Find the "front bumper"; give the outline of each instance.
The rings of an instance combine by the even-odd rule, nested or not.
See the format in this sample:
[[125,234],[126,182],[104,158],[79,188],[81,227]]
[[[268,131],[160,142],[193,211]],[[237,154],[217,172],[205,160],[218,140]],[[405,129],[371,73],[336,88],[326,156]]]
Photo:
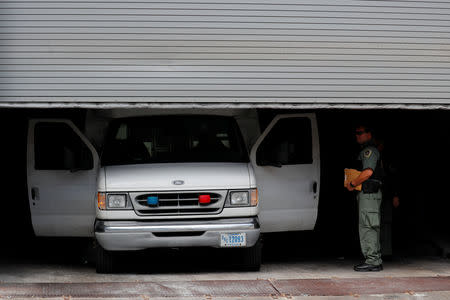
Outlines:
[[246,233],[247,247],[255,246],[260,234],[260,225],[257,217],[252,217],[248,218],[237,218],[210,220],[159,221],[155,222],[133,221],[111,221],[97,220],[95,224],[95,235],[98,242],[104,249],[112,251],[119,251],[140,250],[149,248],[170,247],[220,247],[220,238],[222,233]]

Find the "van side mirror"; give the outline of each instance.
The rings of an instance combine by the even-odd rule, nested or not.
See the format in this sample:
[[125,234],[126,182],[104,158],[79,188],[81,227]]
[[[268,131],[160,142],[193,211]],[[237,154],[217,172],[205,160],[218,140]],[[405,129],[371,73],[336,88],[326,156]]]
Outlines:
[[283,167],[282,166],[282,162],[286,160],[284,156],[288,153],[284,153],[281,148],[280,144],[273,145],[273,144],[262,143],[257,150],[256,155],[256,161],[257,165],[262,166],[271,166],[279,168]]
[[92,166],[87,162],[83,162],[85,163],[79,164],[70,169],[71,174],[72,173],[84,170],[88,170],[92,169]]
[[279,162],[273,161],[262,160],[257,162],[257,164],[260,166],[271,166],[279,168],[283,167],[281,166],[283,165]]
[[66,169],[70,170],[71,173],[78,172],[76,171],[88,170],[92,169],[93,165],[92,157],[91,157],[90,153],[84,153],[83,148],[78,156],[74,150],[66,147],[64,147],[64,165]]
[[270,162],[266,165],[276,167],[278,168],[281,168],[282,166],[283,165],[279,162],[277,162],[273,161],[275,162]]
[[75,152],[71,148],[63,146],[63,165],[66,170],[71,170],[75,168],[76,166],[76,157]]

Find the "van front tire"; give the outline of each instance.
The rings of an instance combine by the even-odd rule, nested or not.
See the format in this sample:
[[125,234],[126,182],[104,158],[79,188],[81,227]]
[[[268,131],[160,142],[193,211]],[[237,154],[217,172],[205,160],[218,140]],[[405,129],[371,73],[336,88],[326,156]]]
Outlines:
[[261,239],[258,239],[258,240],[254,246],[252,247],[247,248],[243,249],[243,269],[246,271],[259,271],[261,266],[262,256],[262,243]]
[[114,253],[110,251],[108,251],[104,249],[99,245],[97,245],[97,249],[96,268],[96,272],[100,274],[106,274],[113,273],[114,271],[114,266],[115,262]]

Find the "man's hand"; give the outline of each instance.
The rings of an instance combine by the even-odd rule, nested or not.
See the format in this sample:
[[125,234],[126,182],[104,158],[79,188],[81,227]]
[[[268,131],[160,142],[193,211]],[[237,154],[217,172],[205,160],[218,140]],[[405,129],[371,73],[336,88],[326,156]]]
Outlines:
[[350,181],[347,185],[347,189],[350,191],[352,191],[356,189],[350,185]]
[[354,187],[350,186],[350,182],[348,183],[347,188],[350,192],[351,191],[355,190],[356,187],[360,185],[367,180],[373,175],[373,170],[369,168],[362,171],[360,175],[355,179],[354,178],[352,183]]
[[393,204],[394,208],[396,208],[400,205],[400,201],[398,196],[394,196],[393,199]]

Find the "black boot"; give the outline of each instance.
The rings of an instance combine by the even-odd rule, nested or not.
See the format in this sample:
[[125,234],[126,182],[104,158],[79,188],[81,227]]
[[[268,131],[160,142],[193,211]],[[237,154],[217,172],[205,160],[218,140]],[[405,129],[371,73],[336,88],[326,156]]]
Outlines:
[[354,268],[355,271],[360,272],[375,272],[383,270],[383,266],[381,264],[379,265],[374,265],[363,263],[362,264],[356,265]]

